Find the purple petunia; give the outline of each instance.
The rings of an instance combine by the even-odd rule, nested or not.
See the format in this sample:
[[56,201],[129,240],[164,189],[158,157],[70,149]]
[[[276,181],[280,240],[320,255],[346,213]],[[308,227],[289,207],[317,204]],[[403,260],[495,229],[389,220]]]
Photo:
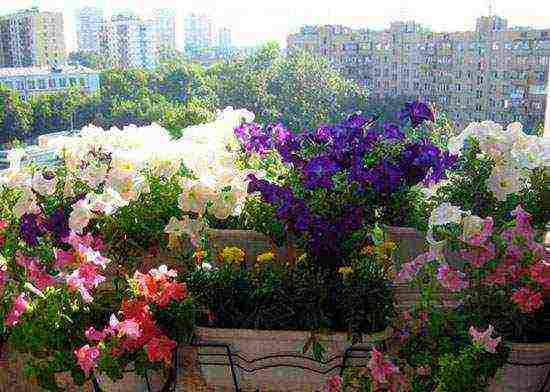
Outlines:
[[70,231],[68,223],[68,219],[66,215],[62,209],[57,209],[59,210],[54,211],[45,224],[46,229],[54,234],[57,240],[61,241],[63,239],[69,236]]
[[310,190],[320,188],[330,189],[333,185],[332,176],[340,170],[339,165],[327,156],[317,156],[306,163],[303,169],[303,176],[302,181],[305,187]]
[[425,104],[419,101],[415,101],[407,104],[401,113],[401,120],[410,120],[412,127],[415,128],[422,124],[423,122],[428,121],[434,122],[435,118],[433,113],[429,107]]
[[44,233],[44,230],[40,223],[37,214],[24,214],[21,219],[20,228],[21,234],[25,242],[30,246],[38,246],[38,237]]

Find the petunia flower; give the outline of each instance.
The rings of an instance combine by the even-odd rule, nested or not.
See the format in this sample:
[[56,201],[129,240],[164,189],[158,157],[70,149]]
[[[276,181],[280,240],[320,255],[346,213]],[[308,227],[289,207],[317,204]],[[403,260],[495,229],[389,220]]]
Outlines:
[[76,356],[78,364],[84,372],[87,378],[90,374],[90,372],[98,366],[98,361],[100,354],[100,350],[96,347],[90,347],[88,344],[78,349],[74,350],[74,355]]
[[477,331],[472,325],[469,330],[469,333],[472,338],[474,343],[484,348],[491,353],[495,353],[497,345],[501,342],[501,337],[495,338],[491,338],[492,333],[493,335],[494,330],[493,326],[489,324],[488,330],[481,332]]

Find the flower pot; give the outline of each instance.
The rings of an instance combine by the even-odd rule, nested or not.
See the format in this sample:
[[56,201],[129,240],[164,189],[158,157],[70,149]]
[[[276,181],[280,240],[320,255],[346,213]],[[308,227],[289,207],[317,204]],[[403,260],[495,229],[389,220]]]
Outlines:
[[498,372],[495,379],[489,388],[489,392],[546,392],[550,391],[550,343],[531,344],[519,343],[511,343],[512,349],[506,365]]
[[[230,361],[225,347],[199,347],[199,364],[205,383],[215,391],[234,391],[236,381],[241,391],[295,391],[305,392],[322,390],[327,379],[331,376],[338,374],[346,351],[351,345],[343,332],[321,337],[322,344],[327,350],[322,363],[315,360],[311,352],[303,353],[304,346],[311,336],[310,332],[294,331],[267,331],[236,329],[196,328],[201,342],[216,343],[223,343],[228,345],[232,353]],[[366,365],[368,351],[354,352],[353,358],[346,361],[347,365]],[[231,371],[231,359],[233,363],[235,380]]]
[[135,373],[125,373],[122,380],[113,381],[105,377],[100,378],[99,386],[102,392],[158,392],[162,390],[167,380],[166,376],[160,372],[149,372],[148,381]]

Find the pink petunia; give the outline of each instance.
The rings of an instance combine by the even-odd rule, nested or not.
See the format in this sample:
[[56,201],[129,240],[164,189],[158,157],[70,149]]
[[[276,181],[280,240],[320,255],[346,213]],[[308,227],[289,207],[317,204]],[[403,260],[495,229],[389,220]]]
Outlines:
[[438,258],[439,256],[438,252],[434,249],[430,249],[429,251],[421,254],[411,261],[403,264],[402,269],[397,275],[396,280],[399,283],[406,283],[411,281],[418,273],[424,266],[427,263]]
[[465,278],[465,274],[457,269],[451,267],[446,263],[444,263],[439,266],[438,270],[437,277],[441,285],[449,290],[453,292],[458,292],[468,287],[468,283]]
[[5,320],[5,325],[10,327],[14,326],[18,324],[21,316],[28,308],[29,305],[27,301],[24,293],[21,293],[14,301],[10,310]]
[[501,337],[496,338],[492,338],[491,335],[493,334],[494,330],[493,326],[489,325],[488,330],[481,332],[477,331],[472,325],[469,330],[469,333],[472,338],[474,343],[484,348],[491,353],[495,353],[497,345],[501,342]]
[[103,331],[99,331],[94,328],[95,327],[90,327],[85,331],[85,335],[88,340],[93,341],[100,341],[104,339],[108,335]]
[[71,251],[57,250],[56,249],[55,254],[56,259],[55,266],[58,269],[62,269],[71,264],[75,263],[76,259],[74,253]]
[[533,265],[530,270],[530,274],[531,278],[540,284],[545,287],[550,287],[550,263],[544,260],[540,260],[540,261]]
[[142,332],[138,323],[135,320],[131,319],[130,320],[126,320],[118,323],[116,327],[116,331],[120,334],[132,339],[137,339],[142,336]]
[[371,357],[367,365],[368,368],[372,377],[376,382],[380,384],[384,384],[389,383],[393,374],[399,373],[399,369],[390,361],[385,358],[375,347],[371,351]]
[[170,365],[172,357],[172,351],[178,344],[164,335],[159,336],[161,337],[155,337],[150,340],[148,344],[145,345],[145,350],[147,354],[148,358],[151,362],[158,362],[163,361]]
[[91,295],[90,290],[94,288],[107,279],[104,276],[100,275],[97,269],[98,267],[90,263],[84,264],[67,276],[66,280],[68,285],[71,290],[79,292],[86,303],[92,302],[93,299]]
[[73,351],[76,357],[77,357],[77,361],[79,365],[82,369],[87,377],[90,375],[90,371],[98,366],[98,361],[100,354],[100,350],[96,347],[90,347],[89,345],[85,345],[79,349]]
[[520,310],[524,313],[532,313],[544,306],[542,299],[542,294],[530,288],[526,287],[523,287],[518,290],[512,295],[512,300],[519,306]]
[[332,376],[327,380],[327,381],[324,387],[324,392],[342,392],[343,388],[343,381],[341,377],[337,374]]
[[7,221],[8,220],[0,219],[0,230],[3,230],[7,228],[8,226],[9,228],[9,222]]

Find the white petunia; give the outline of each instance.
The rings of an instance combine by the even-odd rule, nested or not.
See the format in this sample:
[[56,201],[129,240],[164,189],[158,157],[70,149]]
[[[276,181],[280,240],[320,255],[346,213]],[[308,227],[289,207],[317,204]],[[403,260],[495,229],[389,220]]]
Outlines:
[[433,210],[430,216],[429,220],[429,224],[431,227],[435,226],[439,226],[451,223],[461,224],[462,215],[466,213],[459,208],[459,207],[451,205],[450,203],[445,202]]

